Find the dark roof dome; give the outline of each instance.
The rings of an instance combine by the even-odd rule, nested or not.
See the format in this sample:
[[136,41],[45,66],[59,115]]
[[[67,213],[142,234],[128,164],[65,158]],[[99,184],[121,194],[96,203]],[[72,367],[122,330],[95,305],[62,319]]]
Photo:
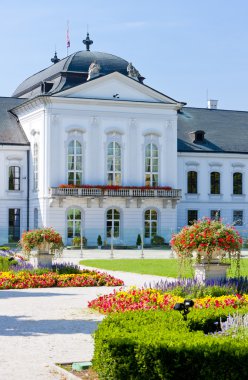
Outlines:
[[[78,85],[87,81],[89,66],[94,62],[99,65],[100,65],[99,76],[103,76],[116,71],[128,77],[127,67],[129,62],[119,57],[111,54],[101,52],[89,51],[85,50],[76,52],[28,78],[19,85],[12,96],[30,98],[42,94],[53,94]],[[139,77],[141,82],[145,78]]]
[[88,73],[88,70],[91,63],[94,62],[98,63],[101,67],[100,72],[103,76],[104,75],[117,71],[127,76],[127,68],[128,62],[120,57],[110,54],[101,52],[87,51],[79,51],[72,55],[70,60],[66,62],[67,71],[72,71]]

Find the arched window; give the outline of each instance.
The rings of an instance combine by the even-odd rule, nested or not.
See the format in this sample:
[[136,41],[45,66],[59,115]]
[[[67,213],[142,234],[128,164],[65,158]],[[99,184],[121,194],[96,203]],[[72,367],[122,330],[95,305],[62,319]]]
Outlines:
[[20,190],[20,167],[18,166],[10,166],[9,169],[9,190]]
[[233,194],[240,195],[242,194],[242,173],[238,172],[234,172],[236,173],[233,173]]
[[67,215],[67,238],[71,239],[72,238],[76,237],[81,236],[81,210],[76,208],[72,208],[68,210]]
[[146,145],[145,152],[145,186],[150,187],[154,187],[158,186],[158,168],[159,164],[158,149],[157,145],[156,145],[152,143],[148,143],[150,144]]
[[68,145],[67,159],[68,163],[67,162],[68,168],[68,184],[73,184],[78,185],[82,184],[82,146],[80,142],[76,140],[72,140]]
[[195,171],[189,171],[187,174],[187,192],[193,194],[197,194],[198,189],[197,188],[197,172]]
[[39,153],[38,144],[36,143],[34,144],[33,153],[33,182],[34,190],[38,190],[38,157]]
[[120,144],[114,141],[115,142],[111,142],[108,144],[107,153],[107,181],[108,185],[121,185],[121,148]]
[[107,211],[106,220],[106,230],[107,238],[110,238],[113,233],[113,237],[118,238],[120,237],[120,212],[116,209],[110,209]]
[[210,175],[210,193],[213,194],[220,194],[220,173],[218,172],[211,172]]
[[34,208],[34,229],[38,229],[38,209],[36,208]]
[[145,211],[144,220],[144,226],[145,238],[151,238],[155,235],[157,235],[158,219],[157,211],[153,209],[150,209]]

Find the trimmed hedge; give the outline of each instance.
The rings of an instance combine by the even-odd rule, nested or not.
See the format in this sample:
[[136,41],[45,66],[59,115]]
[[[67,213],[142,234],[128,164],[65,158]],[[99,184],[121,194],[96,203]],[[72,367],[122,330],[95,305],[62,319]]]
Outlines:
[[[203,334],[214,330],[213,324],[221,317],[225,319],[229,313],[233,314],[233,309],[227,308],[215,310],[191,310],[186,323],[179,312],[173,310],[169,312],[153,311],[126,312],[122,314],[111,314],[103,320],[95,334],[95,349],[93,361],[93,366],[101,380],[139,380],[178,379],[184,380],[188,378],[200,380],[239,380],[248,378],[248,339],[219,335],[220,336]],[[248,308],[241,308],[239,312],[248,314]]]

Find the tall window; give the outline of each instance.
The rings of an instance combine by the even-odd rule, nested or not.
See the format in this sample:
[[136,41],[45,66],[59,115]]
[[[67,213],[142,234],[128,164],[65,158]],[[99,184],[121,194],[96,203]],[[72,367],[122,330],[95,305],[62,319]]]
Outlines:
[[242,194],[242,173],[236,172],[234,173],[233,174],[233,194],[240,195]]
[[233,224],[236,226],[243,226],[243,210],[234,210],[233,213]]
[[220,210],[211,210],[210,215],[211,220],[216,220],[216,221],[220,220],[221,216],[221,214]]
[[151,238],[155,235],[157,235],[158,219],[157,211],[153,209],[150,209],[145,211],[144,230],[145,234],[145,238]]
[[158,186],[158,164],[159,166],[158,159],[159,161],[158,154],[158,149],[157,145],[151,143],[147,145],[146,144],[145,153],[145,186],[151,187],[155,187]]
[[113,235],[113,237],[118,238],[120,237],[120,212],[116,209],[110,209],[107,211],[106,220],[106,228],[107,238],[110,238],[111,236],[111,232]]
[[196,220],[197,222],[198,216],[198,210],[188,210],[188,225],[190,225],[194,223]]
[[38,190],[38,156],[39,152],[38,145],[37,143],[34,144],[33,157],[33,174],[34,190]]
[[197,194],[197,172],[195,171],[189,171],[187,174],[187,192],[191,194]]
[[20,209],[18,208],[12,208],[14,209],[9,209],[9,226],[8,237],[9,243],[14,242],[18,242],[20,238]]
[[108,144],[107,153],[107,179],[108,185],[121,185],[121,145],[116,142],[112,142]]
[[218,172],[211,172],[210,177],[210,193],[213,194],[220,194],[220,173]]
[[34,208],[34,229],[38,229],[38,209],[36,208]]
[[73,208],[71,209],[69,209],[67,215],[67,238],[73,238],[79,236],[81,236],[81,212],[79,209]]
[[9,190],[20,190],[20,167],[18,166],[10,166],[9,169]]
[[68,163],[67,162],[68,168],[67,166],[68,172],[68,184],[73,184],[78,185],[82,184],[82,146],[80,142],[76,140],[72,140],[68,145],[67,159]]

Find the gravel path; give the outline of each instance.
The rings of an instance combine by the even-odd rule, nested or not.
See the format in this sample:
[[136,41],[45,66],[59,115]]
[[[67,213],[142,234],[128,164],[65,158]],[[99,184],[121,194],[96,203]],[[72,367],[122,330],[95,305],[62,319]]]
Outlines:
[[[94,299],[99,295],[111,293],[114,288],[103,287],[95,288],[59,288],[12,290],[0,290],[0,344],[1,350],[0,359],[0,380],[39,380],[64,379],[59,375],[50,371],[49,364],[59,362],[86,361],[91,360],[93,353],[93,341],[92,334],[96,328],[98,322],[102,320],[102,316],[87,309],[88,301]],[[157,281],[162,278],[156,276],[142,275],[120,272],[108,272],[124,280],[127,286],[134,285],[140,286]]]

